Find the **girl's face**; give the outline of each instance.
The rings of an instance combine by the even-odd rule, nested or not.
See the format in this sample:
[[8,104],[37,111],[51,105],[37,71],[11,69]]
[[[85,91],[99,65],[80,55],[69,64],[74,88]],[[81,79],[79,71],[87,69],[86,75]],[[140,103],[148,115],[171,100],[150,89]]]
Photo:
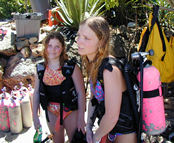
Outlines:
[[50,39],[49,44],[48,42],[47,52],[47,56],[49,60],[59,59],[60,56],[63,49],[62,45],[58,39]]
[[88,57],[89,61],[92,61],[95,57],[98,49],[99,41],[98,37],[97,36],[87,24],[82,24],[84,25],[80,25],[77,36],[77,37],[78,53],[82,56],[86,55]]

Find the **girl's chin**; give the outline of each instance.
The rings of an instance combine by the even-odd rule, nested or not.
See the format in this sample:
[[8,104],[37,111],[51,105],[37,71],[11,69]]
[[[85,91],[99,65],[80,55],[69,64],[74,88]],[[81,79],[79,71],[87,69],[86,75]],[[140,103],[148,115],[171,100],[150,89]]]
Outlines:
[[81,51],[83,50],[79,49],[78,50],[78,54],[82,56],[86,54],[85,53]]

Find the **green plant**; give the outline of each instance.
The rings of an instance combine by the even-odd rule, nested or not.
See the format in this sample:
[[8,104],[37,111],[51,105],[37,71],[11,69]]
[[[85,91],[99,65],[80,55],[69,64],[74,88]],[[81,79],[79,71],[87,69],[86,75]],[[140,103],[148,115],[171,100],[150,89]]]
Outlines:
[[55,15],[58,13],[62,20],[59,19],[55,16],[54,17],[55,20],[60,24],[64,26],[58,28],[57,30],[61,31],[65,36],[67,41],[69,41],[72,43],[73,43],[75,39],[76,33],[78,29],[80,22],[90,16],[98,16],[103,14],[104,13],[104,9],[105,3],[104,3],[99,0],[60,0],[56,0],[57,5],[58,6],[53,9],[52,10],[52,15]]
[[59,21],[61,20],[55,19],[62,23],[62,25],[73,28],[74,29],[78,29],[80,21],[84,20],[87,17],[92,15],[94,16],[98,15],[102,15],[103,13],[103,11],[101,11],[105,4],[106,3],[101,3],[100,0],[66,0],[62,0],[58,1],[58,0],[55,2],[57,3],[57,7],[55,7],[52,11],[52,13],[58,12],[63,21],[64,22]]
[[120,6],[119,5],[119,0],[103,0],[104,3],[105,1],[105,5],[107,6],[105,6],[107,10],[110,10],[112,8]]
[[149,4],[158,5],[161,7],[166,8],[164,9],[161,8],[159,11],[159,17],[160,23],[161,23],[163,27],[168,27],[166,28],[172,29],[174,26],[174,12],[169,10],[172,8],[172,7],[174,3],[171,2],[173,1],[167,0],[151,0],[147,3]]
[[[136,22],[136,20],[138,24],[143,25],[145,22],[145,14],[143,5],[141,1],[142,0],[118,0],[116,5],[112,7],[110,7],[109,11],[108,8],[105,14],[108,21],[110,25],[114,26],[127,25],[130,21],[132,22]],[[110,1],[111,3],[113,2],[111,1]]]
[[22,6],[24,6],[24,7],[26,11],[27,13],[30,8],[31,10],[31,5],[29,0],[17,0],[17,3]]
[[[26,12],[26,9],[24,4],[20,3],[18,2],[20,1],[12,0],[0,0],[0,17],[1,21],[3,19],[7,19],[12,18],[12,17],[11,13],[13,12],[17,12],[22,13]],[[24,0],[20,0],[21,3],[23,1],[24,3]]]

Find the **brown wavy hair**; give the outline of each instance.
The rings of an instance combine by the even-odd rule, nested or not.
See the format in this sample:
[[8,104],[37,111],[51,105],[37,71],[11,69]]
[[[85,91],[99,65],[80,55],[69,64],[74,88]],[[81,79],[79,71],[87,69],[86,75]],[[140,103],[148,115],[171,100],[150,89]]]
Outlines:
[[49,64],[48,63],[47,50],[48,44],[51,39],[55,39],[59,40],[62,45],[62,49],[63,47],[60,57],[59,61],[60,59],[60,66],[63,66],[64,65],[64,61],[68,59],[68,57],[66,53],[65,42],[63,35],[59,32],[51,32],[44,40],[43,44],[44,46],[43,56],[45,60],[45,65]]
[[97,53],[93,61],[91,62],[90,63],[86,55],[84,56],[82,56],[82,64],[84,69],[85,69],[87,76],[88,77],[90,77],[95,88],[96,84],[97,78],[99,67],[100,66],[103,59],[109,55],[109,50],[110,32],[109,25],[107,21],[102,17],[98,16],[99,17],[91,17],[81,22],[80,25],[87,24],[96,35],[98,38],[100,43],[98,49]]

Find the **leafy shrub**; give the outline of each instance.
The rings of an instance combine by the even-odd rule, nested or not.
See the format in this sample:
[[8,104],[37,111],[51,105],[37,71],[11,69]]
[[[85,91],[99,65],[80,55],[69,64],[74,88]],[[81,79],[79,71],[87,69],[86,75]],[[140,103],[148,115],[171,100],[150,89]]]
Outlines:
[[0,0],[0,18],[1,20],[5,19],[9,19],[13,17],[11,14],[13,12],[25,13],[26,11],[26,7],[24,3],[25,0]]
[[58,19],[57,20],[55,16],[55,20],[56,20],[64,26],[62,27],[58,27],[58,30],[62,31],[63,35],[64,34],[68,41],[70,40],[74,41],[76,33],[78,29],[80,21],[81,21],[90,16],[95,16],[102,15],[103,13],[103,11],[102,11],[105,5],[105,3],[101,3],[101,1],[99,0],[60,0],[55,2],[57,3],[57,7],[55,7],[52,11],[52,13],[54,16],[57,11],[58,13],[63,21],[63,22]]

